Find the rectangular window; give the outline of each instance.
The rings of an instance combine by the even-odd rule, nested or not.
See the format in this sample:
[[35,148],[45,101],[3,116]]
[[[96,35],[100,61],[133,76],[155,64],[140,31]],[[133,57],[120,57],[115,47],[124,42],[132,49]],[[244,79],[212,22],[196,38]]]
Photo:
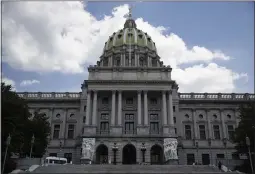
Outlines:
[[159,123],[157,122],[150,122],[150,130],[152,134],[158,134],[159,132]]
[[109,122],[107,121],[103,121],[102,123],[101,121],[100,128],[101,132],[108,132],[109,128]]
[[199,125],[200,138],[201,140],[205,140],[206,138],[206,136],[205,125]]
[[195,155],[193,154],[187,154],[187,165],[192,165],[195,161]]
[[127,98],[126,100],[126,104],[133,104],[133,98]]
[[83,123],[87,122],[86,121],[86,116],[83,116]]
[[216,155],[218,159],[224,159],[225,158],[224,154],[218,154]]
[[58,124],[56,125],[54,125],[53,139],[58,139],[59,137],[60,129],[60,125]]
[[175,132],[176,135],[177,133],[177,128],[174,128]]
[[107,97],[104,97],[102,100],[102,104],[108,104],[109,101]]
[[221,136],[220,138],[220,132],[219,125],[215,125],[213,126],[214,132],[214,137],[216,140],[220,140]]
[[[125,58],[125,66],[129,66],[129,58],[127,57]],[[127,56],[127,55],[126,55]]]
[[176,117],[173,117],[174,123],[175,125],[176,123]]
[[103,61],[103,66],[108,66],[108,58],[105,58]]
[[190,140],[191,138],[191,126],[189,125],[185,125],[185,136],[187,140]]
[[238,153],[232,153],[232,159],[235,160],[239,160],[240,158]]
[[72,160],[72,153],[64,153],[64,158],[68,159],[67,160],[67,163],[70,163]]
[[131,62],[131,66],[135,66],[135,60],[134,55],[132,55]]
[[157,67],[157,61],[154,57],[152,60],[152,67]]
[[84,111],[85,113],[86,111],[86,107],[85,105],[83,109]]
[[73,124],[69,124],[68,127],[68,139],[73,139],[74,137],[74,125]]
[[173,112],[175,112],[175,106],[173,106]]
[[234,138],[234,126],[232,125],[228,125],[228,132],[229,140],[233,140]]
[[49,156],[52,157],[57,157],[57,153],[49,153]]
[[125,133],[128,134],[134,134],[134,122],[125,122]]
[[150,100],[150,104],[155,105],[157,104],[157,99],[155,98],[151,98]]

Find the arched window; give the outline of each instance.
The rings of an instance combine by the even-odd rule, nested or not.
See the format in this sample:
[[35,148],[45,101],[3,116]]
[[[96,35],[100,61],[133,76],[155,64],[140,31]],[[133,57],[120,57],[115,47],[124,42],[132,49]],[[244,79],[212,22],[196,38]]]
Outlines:
[[121,57],[116,57],[115,60],[115,66],[120,66],[121,65],[120,58]]
[[75,117],[74,116],[73,112],[72,115],[71,113],[69,117],[71,118]]

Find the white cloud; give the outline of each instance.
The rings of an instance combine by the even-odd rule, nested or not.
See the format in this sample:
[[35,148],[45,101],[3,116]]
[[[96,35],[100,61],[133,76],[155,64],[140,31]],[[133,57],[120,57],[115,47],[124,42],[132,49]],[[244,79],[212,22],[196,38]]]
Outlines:
[[[80,73],[86,71],[83,64],[95,64],[99,57],[102,53],[104,44],[112,33],[123,27],[125,19],[123,17],[128,11],[128,6],[125,5],[114,8],[110,16],[105,16],[102,20],[98,20],[84,9],[84,5],[80,2],[13,2],[11,3],[4,3],[3,12],[3,46],[5,55],[3,61],[8,63],[11,67],[28,71],[37,72],[48,72],[57,71],[65,73]],[[181,92],[193,90],[197,92],[207,91],[212,92],[219,90],[229,92],[235,90],[234,81],[245,78],[247,79],[247,74],[240,74],[226,68],[217,65],[213,62],[215,59],[230,60],[230,57],[218,50],[210,50],[202,46],[193,46],[190,50],[181,37],[173,33],[165,36],[166,27],[161,26],[155,27],[140,18],[136,20],[138,28],[148,33],[156,44],[158,52],[165,64],[170,65],[173,69],[173,77],[179,84]],[[180,69],[179,65],[188,63],[205,63],[209,66],[198,65],[184,69]],[[216,77],[224,77],[222,78],[214,78]]]
[[40,81],[36,80],[23,80],[20,84],[20,86],[29,86],[35,84],[40,84]]

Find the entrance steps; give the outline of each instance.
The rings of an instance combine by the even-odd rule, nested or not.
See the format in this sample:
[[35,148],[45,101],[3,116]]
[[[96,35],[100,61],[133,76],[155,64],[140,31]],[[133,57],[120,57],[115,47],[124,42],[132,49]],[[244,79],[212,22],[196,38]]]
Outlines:
[[[69,164],[65,165],[61,165],[43,166],[38,167],[35,171],[31,172],[33,173],[82,173],[87,174],[85,173],[100,174],[133,174],[137,173],[146,174],[174,174],[172,173],[181,174],[188,174],[192,173],[203,174],[218,174],[223,173],[216,167],[209,166],[203,165],[195,165],[197,166],[189,165],[109,165],[78,165]],[[224,172],[225,174],[229,173],[230,174],[238,174],[234,172]]]

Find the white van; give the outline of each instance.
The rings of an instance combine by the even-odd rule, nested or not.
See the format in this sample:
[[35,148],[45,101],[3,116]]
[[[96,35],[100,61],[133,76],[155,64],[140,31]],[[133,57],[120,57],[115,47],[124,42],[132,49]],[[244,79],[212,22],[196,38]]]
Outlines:
[[45,165],[63,165],[67,164],[67,159],[66,158],[54,157],[46,157],[45,161]]

